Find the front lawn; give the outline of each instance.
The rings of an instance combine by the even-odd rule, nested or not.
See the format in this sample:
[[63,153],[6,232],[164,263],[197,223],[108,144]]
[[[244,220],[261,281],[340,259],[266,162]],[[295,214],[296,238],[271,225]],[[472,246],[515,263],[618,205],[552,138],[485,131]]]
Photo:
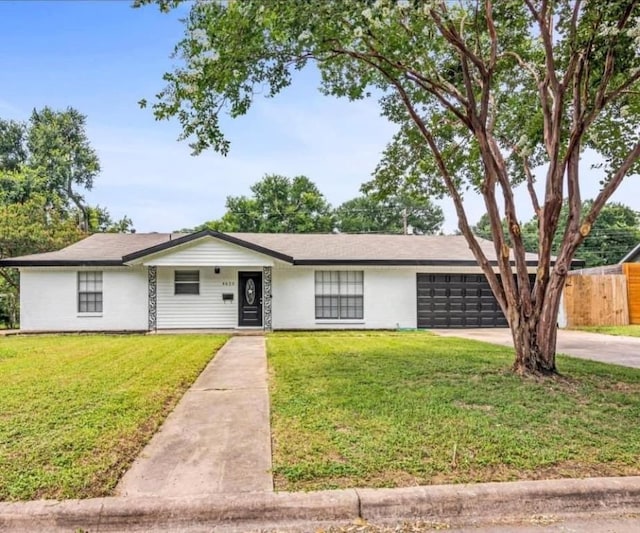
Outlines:
[[364,486],[406,486],[423,484],[640,474],[640,371],[562,356],[557,363],[567,378],[546,381],[519,378],[508,372],[513,356],[512,350],[480,342],[415,333],[319,336],[311,333],[304,335],[273,334],[268,339],[271,385],[275,480],[278,490],[319,489]]
[[606,334],[618,336],[623,336],[640,337],[640,325],[628,325],[626,326],[600,326],[582,327],[577,329],[585,331],[596,333]]
[[84,335],[74,336],[0,337],[0,500],[21,500],[41,498],[78,498],[108,495],[118,480],[182,395],[226,340],[224,336],[187,335],[183,336],[113,336]]

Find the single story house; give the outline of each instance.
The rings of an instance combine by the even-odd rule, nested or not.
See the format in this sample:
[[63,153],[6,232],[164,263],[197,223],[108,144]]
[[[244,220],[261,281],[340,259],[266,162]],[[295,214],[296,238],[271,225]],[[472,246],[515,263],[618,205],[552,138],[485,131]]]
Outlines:
[[[59,251],[0,260],[0,266],[20,268],[21,329],[27,331],[151,331],[167,329],[228,328],[297,329],[363,328],[370,329],[474,327],[504,327],[507,323],[463,236],[437,236],[354,234],[266,234],[222,233],[207,230],[189,234],[143,233],[127,234],[95,234]],[[479,240],[489,257],[496,255],[491,241]],[[531,273],[535,273],[536,255],[526,256]]]

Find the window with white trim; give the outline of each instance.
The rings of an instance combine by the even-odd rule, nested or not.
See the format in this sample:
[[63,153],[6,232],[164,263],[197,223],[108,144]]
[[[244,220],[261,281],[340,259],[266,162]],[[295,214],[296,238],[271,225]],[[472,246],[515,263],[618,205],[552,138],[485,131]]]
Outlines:
[[103,309],[103,273],[100,271],[78,271],[78,313],[102,313]]
[[200,270],[176,270],[174,273],[174,294],[178,295],[180,294],[199,295],[200,279]]
[[315,271],[315,313],[316,319],[363,319],[363,271]]

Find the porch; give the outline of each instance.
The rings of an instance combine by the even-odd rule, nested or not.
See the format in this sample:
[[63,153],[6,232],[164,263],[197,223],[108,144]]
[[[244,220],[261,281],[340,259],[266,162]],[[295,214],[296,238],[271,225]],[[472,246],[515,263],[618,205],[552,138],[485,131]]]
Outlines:
[[163,266],[149,265],[148,270],[148,330],[159,333],[174,331],[206,331],[237,330],[257,331],[270,330],[272,326],[271,286],[272,266],[258,267],[254,265],[238,266]]

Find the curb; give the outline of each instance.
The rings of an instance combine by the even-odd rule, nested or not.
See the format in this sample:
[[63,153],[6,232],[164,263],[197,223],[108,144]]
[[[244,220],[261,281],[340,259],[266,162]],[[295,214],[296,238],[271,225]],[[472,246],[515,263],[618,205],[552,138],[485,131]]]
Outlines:
[[417,519],[466,525],[499,520],[523,520],[542,514],[546,515],[640,513],[640,476],[635,477],[572,479],[455,485],[441,485],[391,489],[350,489],[300,493],[257,493],[219,494],[189,498],[132,498],[114,497],[62,501],[44,500],[28,502],[0,503],[0,531],[20,532],[37,530],[58,531],[118,531],[207,530],[230,527],[238,531],[267,524],[285,524],[346,522],[361,519],[377,522]]
[[359,517],[358,496],[354,490],[339,490],[308,493],[260,493],[218,494],[207,496],[172,498],[138,498],[111,497],[81,500],[67,500],[62,502],[46,500],[0,504],[0,531],[6,532],[57,531],[103,531],[168,530],[172,531],[193,528],[208,530],[226,525],[255,525],[267,522],[298,521],[348,521]]
[[449,520],[458,523],[469,523],[496,518],[517,520],[543,514],[547,515],[620,512],[627,513],[640,512],[640,476],[634,477],[571,479],[532,481],[502,482],[475,484],[428,486],[392,489],[358,489],[361,503],[362,518],[383,521],[390,518]]

